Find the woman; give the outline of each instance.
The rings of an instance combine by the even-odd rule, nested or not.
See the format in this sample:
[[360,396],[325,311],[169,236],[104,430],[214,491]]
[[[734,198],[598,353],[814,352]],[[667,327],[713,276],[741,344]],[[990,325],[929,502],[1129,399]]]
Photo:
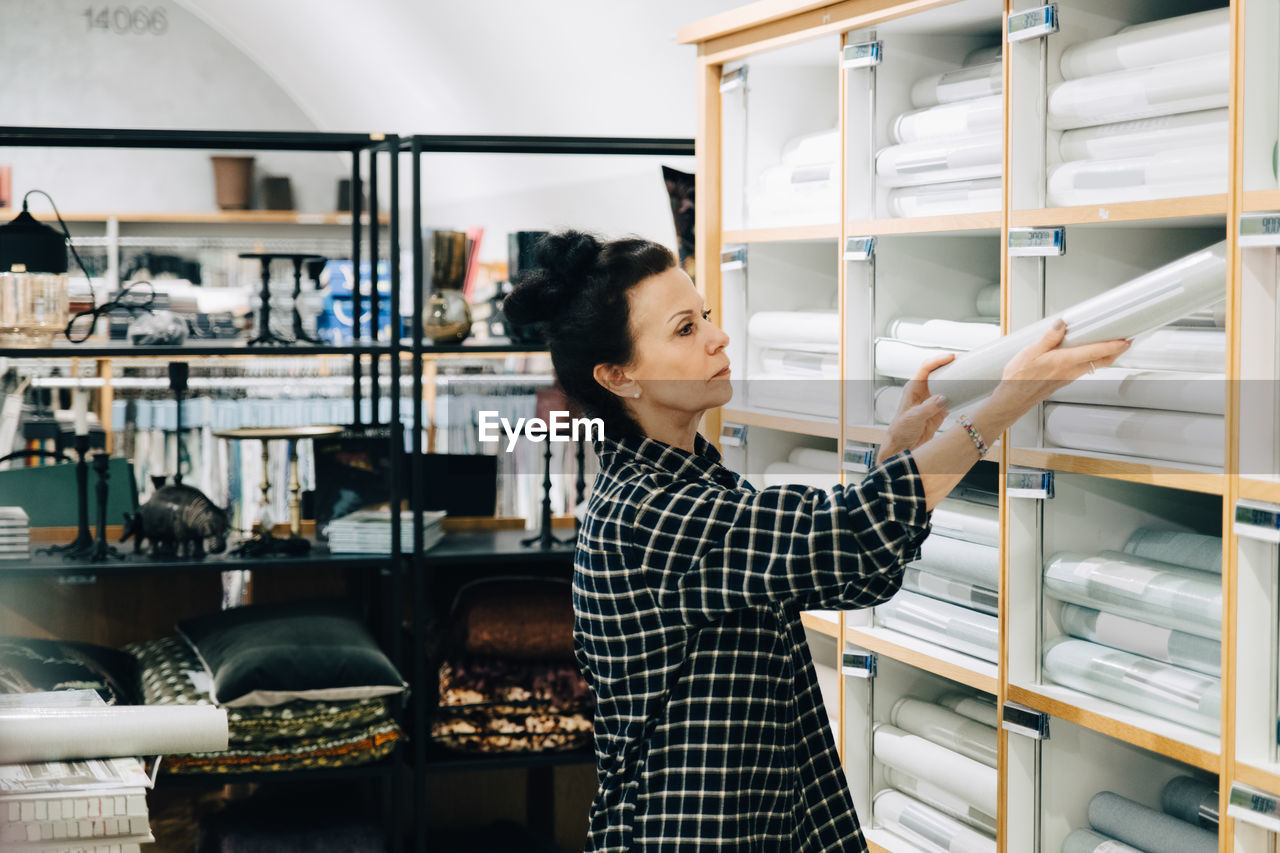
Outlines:
[[929,528],[929,513],[985,451],[984,435],[994,439],[1032,406],[1095,365],[1107,365],[1129,346],[1122,340],[1058,350],[1066,328],[1057,328],[1011,361],[996,392],[973,413],[971,425],[936,435],[946,401],[928,393],[927,374],[952,357],[927,363],[908,386],[877,465],[856,485],[819,489],[795,485],[757,490],[721,465],[719,453],[696,430],[704,412],[731,400],[728,336],[713,323],[700,295],[667,248],[640,238],[601,243],[592,236],[572,231],[548,236],[539,244],[535,268],[523,276],[503,306],[511,322],[542,324],[560,386],[591,416],[604,419],[606,437],[596,443],[600,466],[577,543],[574,588],[576,658],[597,699],[595,734],[599,789],[591,809],[588,851],[717,849],[821,852],[866,850],[824,711],[800,619],[803,609],[864,609],[893,597]]

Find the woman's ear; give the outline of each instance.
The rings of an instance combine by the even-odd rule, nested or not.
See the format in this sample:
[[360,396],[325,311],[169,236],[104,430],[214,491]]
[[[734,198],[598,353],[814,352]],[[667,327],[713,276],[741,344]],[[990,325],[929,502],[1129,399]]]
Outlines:
[[615,365],[597,364],[593,371],[593,376],[599,384],[611,393],[624,398],[635,398],[639,396],[640,387],[638,382],[628,376],[622,367]]

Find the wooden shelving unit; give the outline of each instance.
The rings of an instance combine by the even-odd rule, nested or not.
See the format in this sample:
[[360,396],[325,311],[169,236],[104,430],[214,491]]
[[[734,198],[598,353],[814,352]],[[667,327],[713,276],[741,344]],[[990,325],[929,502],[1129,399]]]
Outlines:
[[838,223],[829,225],[809,225],[784,227],[743,229],[723,232],[723,242],[727,244],[732,243],[757,243],[811,241],[816,240],[837,240],[840,235],[840,227]]
[[836,439],[839,434],[838,424],[822,420],[773,414],[765,412],[726,408],[721,411],[722,421],[731,422],[801,435]]
[[1002,214],[998,211],[994,212],[887,219],[851,220],[845,222],[844,233],[850,235],[884,236],[958,232],[986,232],[998,234],[1002,224]]
[[1028,210],[1014,210],[1009,212],[1009,225],[1015,227],[1022,226],[1037,227],[1051,225],[1105,225],[1119,223],[1141,223],[1174,219],[1226,217],[1229,212],[1227,193],[1212,195],[1148,201]]

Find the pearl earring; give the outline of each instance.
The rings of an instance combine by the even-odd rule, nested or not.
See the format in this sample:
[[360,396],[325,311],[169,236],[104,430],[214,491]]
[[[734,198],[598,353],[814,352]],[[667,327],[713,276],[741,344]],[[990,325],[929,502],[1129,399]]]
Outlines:
[[634,393],[633,397],[638,399],[640,396],[640,391],[638,390]]

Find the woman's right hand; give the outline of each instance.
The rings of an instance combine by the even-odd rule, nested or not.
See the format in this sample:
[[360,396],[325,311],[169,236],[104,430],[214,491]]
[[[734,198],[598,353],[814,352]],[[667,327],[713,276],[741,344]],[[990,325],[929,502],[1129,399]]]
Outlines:
[[1065,323],[1060,320],[1041,339],[1023,349],[1007,365],[993,397],[999,398],[1003,405],[1020,412],[1025,412],[1061,388],[1097,367],[1109,366],[1130,347],[1131,342],[1123,339],[1105,341],[1070,347],[1060,347],[1067,330]]

